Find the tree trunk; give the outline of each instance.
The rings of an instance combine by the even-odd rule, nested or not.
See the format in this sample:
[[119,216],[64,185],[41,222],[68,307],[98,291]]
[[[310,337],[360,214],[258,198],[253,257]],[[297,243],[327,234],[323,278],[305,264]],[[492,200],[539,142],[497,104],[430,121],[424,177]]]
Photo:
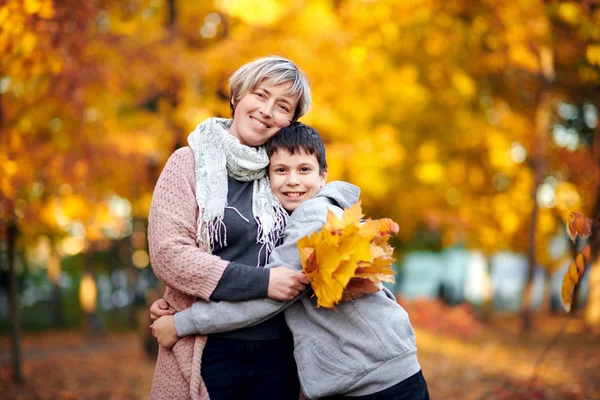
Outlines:
[[[105,333],[104,324],[97,311],[97,288],[94,264],[94,246],[90,241],[90,245],[84,254],[84,262],[82,280],[80,283],[79,296],[80,304],[84,313],[83,330],[86,335],[92,339],[95,339]],[[92,278],[92,287],[89,286],[83,287],[84,277]],[[92,293],[88,292],[92,289]]]
[[[597,229],[593,229],[589,242],[591,246],[591,258],[590,265],[586,266],[589,276],[589,291],[587,305],[585,311],[585,318],[586,324],[596,331],[600,331],[600,262],[598,262],[599,244],[600,236]],[[600,126],[596,126],[595,131],[593,149],[595,159],[596,159],[598,168],[600,171]],[[592,218],[600,218],[600,181],[596,182],[596,201]]]
[[21,326],[20,315],[19,294],[15,262],[15,253],[17,230],[16,224],[12,221],[6,225],[7,233],[7,252],[9,276],[9,302],[11,321],[11,334],[12,356],[13,378],[16,383],[22,383],[23,379],[21,353]]
[[48,262],[48,276],[52,286],[52,306],[51,310],[52,316],[52,325],[58,328],[63,328],[66,324],[66,319],[63,310],[60,282],[61,270],[61,262],[55,248],[55,244],[52,242],[52,253]]
[[543,161],[546,137],[548,129],[550,114],[550,96],[545,84],[543,84],[537,102],[535,118],[535,132],[534,145],[531,164],[534,176],[534,182],[531,192],[531,197],[533,204],[530,221],[528,238],[529,242],[528,255],[528,268],[526,284],[523,294],[521,310],[522,327],[522,331],[527,333],[532,330],[532,295],[533,279],[536,266],[536,235],[539,209],[537,199],[537,191],[542,182],[543,176]]
[[167,17],[165,22],[166,26],[170,31],[174,31],[176,26],[177,16],[177,12],[176,1],[174,0],[168,0],[168,10]]

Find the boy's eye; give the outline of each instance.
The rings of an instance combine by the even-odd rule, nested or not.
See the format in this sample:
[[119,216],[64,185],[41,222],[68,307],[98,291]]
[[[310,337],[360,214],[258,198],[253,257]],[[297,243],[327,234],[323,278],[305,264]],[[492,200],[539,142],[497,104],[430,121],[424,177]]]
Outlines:
[[301,170],[301,172],[310,172],[311,170],[311,168],[307,167],[302,167]]
[[261,98],[264,98],[265,96],[263,93],[259,92],[255,92],[255,95]]

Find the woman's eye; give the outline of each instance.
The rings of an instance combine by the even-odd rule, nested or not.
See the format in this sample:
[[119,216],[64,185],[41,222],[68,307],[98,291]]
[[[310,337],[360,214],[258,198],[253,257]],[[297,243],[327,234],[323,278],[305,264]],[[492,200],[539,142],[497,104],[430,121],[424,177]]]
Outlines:
[[289,112],[289,108],[288,107],[284,105],[280,105],[279,107],[281,107],[279,108],[286,112]]
[[302,167],[301,170],[301,172],[309,172],[312,170],[308,167]]
[[257,92],[256,91],[255,95],[261,98],[264,98],[265,97],[263,93]]

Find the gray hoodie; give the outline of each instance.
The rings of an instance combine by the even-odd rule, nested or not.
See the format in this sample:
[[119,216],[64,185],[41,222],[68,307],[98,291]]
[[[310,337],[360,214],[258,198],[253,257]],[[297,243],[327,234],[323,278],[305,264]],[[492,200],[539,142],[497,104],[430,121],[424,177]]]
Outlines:
[[[225,332],[257,324],[285,310],[285,318],[294,338],[294,352],[302,390],[309,399],[332,395],[360,396],[379,392],[401,382],[421,370],[416,355],[415,336],[407,314],[387,288],[352,301],[338,304],[335,309],[317,308],[316,300],[309,289],[292,301],[285,302],[263,299],[240,302],[210,302],[198,301],[191,307],[175,315],[175,325],[179,336]],[[299,239],[321,229],[325,222],[329,209],[341,217],[343,208],[347,208],[358,201],[360,191],[358,187],[345,182],[336,181],[325,185],[314,198],[303,202],[292,214],[285,231],[284,243],[274,250],[266,267],[286,266],[298,270],[302,269],[297,244]]]

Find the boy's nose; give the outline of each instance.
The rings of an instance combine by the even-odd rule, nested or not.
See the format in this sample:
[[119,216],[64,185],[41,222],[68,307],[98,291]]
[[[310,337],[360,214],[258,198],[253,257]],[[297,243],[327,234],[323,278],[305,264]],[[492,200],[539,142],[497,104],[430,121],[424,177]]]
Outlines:
[[290,186],[295,186],[299,184],[299,181],[296,175],[292,174],[288,176],[287,183]]

